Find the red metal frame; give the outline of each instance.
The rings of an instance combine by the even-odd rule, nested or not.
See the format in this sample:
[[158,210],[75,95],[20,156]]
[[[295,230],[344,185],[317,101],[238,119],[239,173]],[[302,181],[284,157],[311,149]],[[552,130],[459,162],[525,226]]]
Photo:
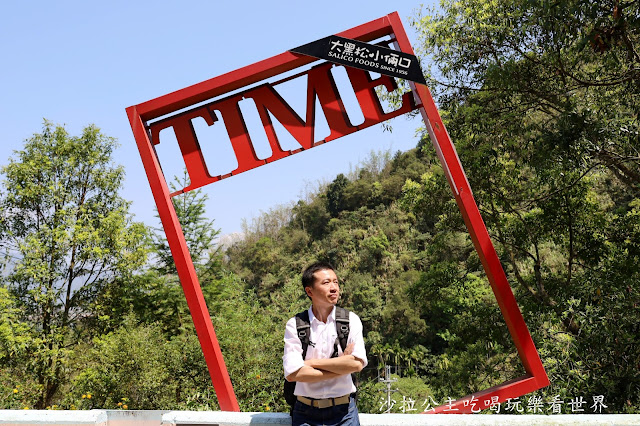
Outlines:
[[[221,409],[225,411],[240,411],[209,314],[178,218],[172,204],[170,193],[152,144],[159,142],[155,136],[164,124],[149,125],[149,121],[245,87],[314,62],[314,58],[286,52],[253,64],[126,109],[134,135],[183,288]],[[472,413],[488,407],[493,403],[520,396],[548,385],[549,381],[531,337],[517,304],[472,194],[469,184],[455,149],[443,124],[430,92],[425,85],[411,83],[412,93],[417,102],[399,110],[397,115],[419,107],[424,120],[475,247],[478,253],[527,375],[467,396],[429,412]],[[397,47],[404,52],[414,54],[398,14],[394,13],[337,34],[342,37],[368,42],[386,36],[394,38]],[[190,129],[187,125],[183,130],[181,148],[188,170],[192,164],[192,179],[200,177],[202,186],[231,175],[210,177],[205,167],[197,167],[193,164],[203,164],[197,138],[189,136]],[[297,152],[277,152],[277,144],[271,139],[274,157],[263,161],[256,160],[248,138],[242,138],[236,143],[244,149],[234,149],[237,154],[247,157],[250,165],[236,170],[235,174]],[[380,118],[373,100],[358,98],[366,118],[368,112]],[[207,117],[207,111],[197,109],[192,112],[204,117],[210,126],[216,118],[212,115]],[[360,94],[365,98],[371,89],[361,77],[356,77],[363,88]],[[344,124],[337,137],[353,132]],[[335,99],[329,99],[335,112],[341,110]],[[376,85],[387,84],[387,80],[380,80]],[[274,135],[266,124],[267,134]],[[377,120],[367,120],[369,126]],[[309,147],[332,139],[328,138]]]

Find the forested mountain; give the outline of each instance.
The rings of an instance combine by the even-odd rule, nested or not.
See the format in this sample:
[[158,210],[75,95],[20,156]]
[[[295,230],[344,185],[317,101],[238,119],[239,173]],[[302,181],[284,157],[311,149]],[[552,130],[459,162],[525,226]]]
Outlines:
[[[413,24],[422,36],[417,50],[432,64],[427,76],[485,222],[552,384],[510,406],[510,412],[640,412],[640,135],[640,9],[638,1],[444,1],[440,9],[417,15]],[[524,372],[432,145],[425,134],[408,153],[374,153],[354,171],[339,175],[304,198],[266,213],[247,226],[242,239],[225,248],[215,247],[216,225],[205,214],[203,192],[195,191],[174,198],[242,411],[286,411],[282,390],[282,338],[286,319],[309,306],[299,281],[302,268],[318,259],[335,264],[343,291],[341,305],[358,313],[363,321],[370,364],[360,375],[359,405],[362,412],[422,410],[517,377]],[[6,257],[0,292],[0,408],[42,408],[217,409],[217,404],[179,282],[161,232],[132,221],[127,202],[118,197],[123,171],[110,160],[114,142],[91,125],[78,137],[69,136],[63,128],[47,123],[4,168],[0,241]],[[386,407],[380,378],[387,364],[392,367],[395,406]]]

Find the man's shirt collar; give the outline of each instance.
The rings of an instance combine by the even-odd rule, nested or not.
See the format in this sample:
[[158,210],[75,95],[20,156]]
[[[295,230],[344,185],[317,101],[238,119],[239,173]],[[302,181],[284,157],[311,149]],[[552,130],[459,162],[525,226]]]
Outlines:
[[[312,307],[310,307],[308,311],[309,311],[309,321],[311,325],[315,321],[319,323],[323,323],[315,317]],[[327,324],[331,322],[335,322],[335,315],[336,307],[335,304],[331,312],[327,318]]]

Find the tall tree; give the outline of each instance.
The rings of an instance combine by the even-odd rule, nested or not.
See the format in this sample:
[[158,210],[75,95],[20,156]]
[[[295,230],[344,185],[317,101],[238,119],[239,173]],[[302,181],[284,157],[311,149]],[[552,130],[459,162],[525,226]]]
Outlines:
[[[533,332],[553,383],[545,392],[566,395],[580,389],[594,395],[606,395],[611,411],[636,410],[640,395],[640,374],[625,361],[614,360],[609,354],[628,354],[629,359],[638,359],[637,323],[638,253],[631,242],[637,239],[640,186],[639,124],[640,98],[640,1],[609,1],[575,0],[543,1],[516,0],[446,1],[441,8],[419,17],[415,22],[422,34],[421,52],[434,59],[430,77],[448,128],[466,170],[478,204]],[[439,230],[462,230],[459,215],[431,202],[442,187],[433,175],[424,175],[419,185],[411,181],[404,189],[417,217],[438,216]],[[415,289],[426,293],[435,286],[425,279]],[[605,337],[603,330],[617,329],[613,337]]]
[[117,142],[92,125],[83,129],[80,136],[72,136],[61,126],[45,121],[41,133],[34,134],[3,169],[5,194],[1,201],[2,211],[2,243],[10,259],[3,281],[14,294],[41,341],[41,348],[34,356],[39,358],[34,371],[42,391],[35,407],[42,408],[49,405],[64,378],[65,350],[79,340],[80,321],[88,314],[85,308],[101,284],[116,277],[127,277],[146,262],[148,236],[145,225],[133,222],[128,210],[130,204],[118,195],[124,176],[124,168],[113,165],[112,156]]
[[554,162],[557,155],[571,156],[573,167],[604,165],[623,183],[638,194],[640,190],[640,144],[638,100],[640,92],[640,1],[603,0],[565,0],[536,2],[527,0],[465,1],[446,1],[442,2],[442,9],[419,16],[414,23],[422,35],[421,51],[433,59],[431,74],[434,88],[444,109],[451,109],[464,104],[470,95],[477,95],[473,105],[482,107],[485,117],[477,124],[482,125],[488,119],[503,117],[505,123],[513,117],[536,114],[538,130],[558,137],[546,139],[546,146],[538,146]]
[[[206,218],[206,203],[208,196],[198,189],[174,197],[172,201],[201,284],[205,291],[208,284],[215,283],[217,278],[221,277],[221,254],[215,246],[215,240],[221,231],[214,227],[214,221]],[[155,229],[153,237],[155,260],[152,273],[159,275],[149,282],[150,286],[145,296],[151,300],[145,308],[153,310],[151,320],[160,322],[168,335],[175,335],[181,333],[190,323],[187,304],[178,277],[174,260],[163,229]],[[181,176],[175,176],[169,184],[172,192],[189,185],[189,179],[186,169]]]
[[[213,226],[214,221],[206,218],[206,202],[208,197],[200,188],[177,196],[172,199],[173,205],[185,236],[192,260],[197,269],[203,269],[215,256],[214,241],[221,231]],[[165,274],[176,273],[174,261],[167,241],[161,229],[157,229],[154,237],[154,241],[158,258],[158,270]],[[181,177],[175,176],[169,185],[173,192],[189,185],[189,179],[186,169]]]

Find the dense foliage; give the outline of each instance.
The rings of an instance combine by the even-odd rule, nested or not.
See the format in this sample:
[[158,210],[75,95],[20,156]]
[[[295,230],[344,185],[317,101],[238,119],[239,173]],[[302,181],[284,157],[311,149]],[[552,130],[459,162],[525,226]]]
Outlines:
[[[9,312],[17,308],[26,324],[19,323],[20,328],[25,327],[28,333],[17,333],[16,338],[25,340],[20,353],[7,354],[9,361],[25,375],[25,380],[37,388],[36,408],[51,405],[66,376],[71,348],[86,338],[82,325],[90,305],[104,284],[115,276],[126,279],[145,262],[147,249],[145,244],[146,230],[142,224],[132,222],[128,214],[128,203],[117,194],[124,175],[122,168],[112,166],[111,155],[116,141],[103,135],[94,126],[86,127],[78,138],[68,135],[64,128],[45,122],[42,133],[32,136],[2,170],[5,177],[4,185],[7,190],[0,203],[2,210],[1,223],[2,247],[6,249],[7,272],[2,278],[14,299],[12,303],[5,298]],[[16,332],[10,327],[9,334]]]
[[[466,0],[443,2],[441,8],[417,15],[413,23],[422,36],[418,51],[434,65],[426,73],[492,239],[552,383],[535,394],[544,401],[544,412],[551,413],[550,401],[583,398],[588,413],[594,396],[603,395],[606,413],[640,412],[640,152],[639,120],[640,102],[640,1],[592,1]],[[247,225],[242,238],[224,249],[213,244],[218,232],[204,210],[205,195],[197,190],[173,199],[187,238],[242,411],[287,411],[282,394],[282,336],[286,319],[309,305],[299,283],[302,268],[320,258],[335,264],[343,290],[342,305],[357,312],[363,321],[370,366],[360,374],[360,410],[366,412],[422,410],[517,377],[524,372],[435,153],[426,137],[406,153],[374,153],[352,173],[342,174],[290,206],[279,206]],[[132,221],[125,201],[118,197],[123,171],[111,163],[114,141],[90,125],[76,138],[59,126],[45,123],[42,133],[34,135],[3,169],[5,191],[1,197],[0,246],[6,251],[0,296],[0,408],[42,408],[217,409],[216,399],[162,231],[148,229]],[[386,406],[383,379],[386,365],[392,366],[395,405]],[[183,188],[186,175],[174,181]],[[533,398],[522,397],[523,408]]]

